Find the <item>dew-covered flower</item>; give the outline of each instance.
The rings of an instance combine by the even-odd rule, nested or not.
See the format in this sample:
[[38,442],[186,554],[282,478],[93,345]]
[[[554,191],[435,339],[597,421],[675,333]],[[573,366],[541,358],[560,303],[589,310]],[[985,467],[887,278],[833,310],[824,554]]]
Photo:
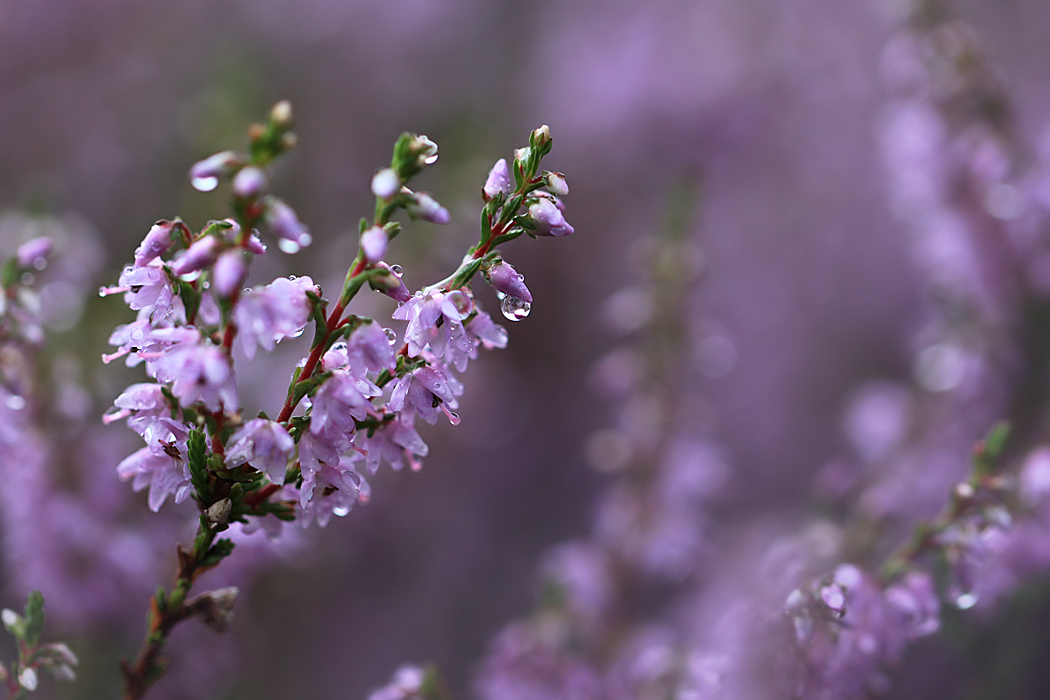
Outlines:
[[315,519],[322,528],[326,526],[333,515],[345,516],[358,501],[367,502],[370,496],[370,487],[363,477],[354,470],[352,459],[344,457],[336,467],[326,463],[317,469],[304,474],[300,494],[298,514],[301,525],[305,528]]
[[202,270],[214,264],[221,249],[221,242],[217,236],[207,235],[196,241],[180,256],[173,261],[172,268],[173,273],[180,276]]
[[354,377],[348,370],[334,370],[331,377],[326,380],[311,398],[311,418],[310,431],[316,436],[332,429],[345,433],[352,433],[355,428],[354,419],[364,420],[372,409],[371,398],[382,394],[382,391],[367,379]]
[[263,220],[264,226],[274,235],[286,243],[280,246],[283,251],[293,253],[304,247],[308,246],[312,241],[312,237],[309,233],[308,229],[299,219],[295,211],[287,203],[273,196],[268,196],[264,199],[265,205]]
[[257,346],[271,352],[277,341],[298,335],[309,320],[312,306],[307,292],[317,293],[317,288],[310,277],[300,277],[292,279],[278,278],[268,285],[244,293],[234,310],[233,317],[239,331],[236,342],[247,358],[254,357]]
[[560,237],[574,233],[574,229],[565,219],[561,209],[552,197],[541,197],[528,206],[528,215],[536,227],[533,231],[534,235]]
[[450,219],[450,215],[447,209],[442,206],[434,199],[429,195],[425,193],[413,193],[409,192],[412,198],[407,207],[407,211],[412,218],[421,219],[428,222],[443,225],[449,223]]
[[485,271],[485,278],[492,287],[502,294],[514,297],[531,304],[533,300],[532,295],[524,283],[523,278],[510,264],[500,260]]
[[125,302],[132,310],[140,311],[146,309],[151,317],[163,318],[171,311],[175,294],[167,273],[161,261],[155,259],[148,264],[140,267],[125,266],[116,287],[103,288],[99,293],[105,295],[123,293]]
[[495,164],[490,171],[483,187],[483,191],[486,197],[490,199],[496,196],[500,193],[509,194],[514,191],[514,182],[506,160],[501,158]]
[[154,383],[137,383],[130,386],[113,401],[117,410],[106,414],[102,419],[106,424],[128,417],[128,426],[141,435],[158,418],[170,414],[171,408],[161,385]]
[[444,412],[453,424],[460,422],[458,416],[450,410],[458,407],[456,396],[462,393],[463,386],[450,374],[434,367],[423,366],[400,378],[394,388],[388,405],[393,411],[413,410],[431,425],[436,422],[439,412]]
[[134,254],[135,262],[135,267],[142,267],[163,254],[169,249],[172,243],[171,236],[173,223],[161,220],[154,224],[146,235]]
[[231,435],[226,454],[226,465],[231,468],[247,463],[257,469],[266,473],[274,483],[282,484],[289,459],[295,454],[295,442],[284,427],[277,423],[263,418],[258,418],[250,421]]
[[117,467],[118,476],[125,481],[131,479],[133,489],[137,492],[149,487],[149,507],[156,513],[169,495],[173,496],[176,503],[182,502],[192,491],[188,466],[185,461],[187,429],[183,424],[168,418],[161,418],[151,424],[143,435],[147,445],[123,460]]
[[418,293],[394,311],[392,318],[409,321],[405,334],[410,357],[417,357],[427,345],[436,357],[443,357],[450,342],[466,340],[461,322],[473,311],[473,303],[467,294],[460,290],[447,293],[436,291]]
[[411,411],[394,414],[392,419],[386,420],[376,428],[358,432],[354,441],[354,447],[365,452],[365,463],[369,473],[375,474],[384,460],[395,470],[400,470],[406,458],[414,471],[421,467],[420,459],[428,454],[428,447],[413,426],[414,415]]
[[197,343],[181,343],[164,352],[153,364],[158,381],[171,384],[173,393],[185,407],[200,401],[211,411],[217,411],[224,407],[234,411],[238,405],[237,393],[230,358],[217,346],[203,339]]

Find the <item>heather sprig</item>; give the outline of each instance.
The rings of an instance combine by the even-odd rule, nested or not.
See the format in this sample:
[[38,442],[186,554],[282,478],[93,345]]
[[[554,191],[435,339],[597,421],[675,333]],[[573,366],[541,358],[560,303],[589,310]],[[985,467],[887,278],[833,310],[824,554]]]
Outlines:
[[76,676],[74,669],[79,660],[66,644],[59,642],[41,642],[45,621],[44,596],[38,591],[33,591],[29,594],[23,613],[19,614],[11,609],[4,609],[0,614],[5,630],[15,638],[19,658],[6,666],[0,665],[0,682],[6,683],[7,697],[13,700],[25,698],[38,688],[40,672],[46,673],[57,680],[72,681]]
[[[458,376],[482,348],[506,347],[507,335],[476,303],[469,284],[480,271],[497,290],[505,318],[516,321],[528,315],[533,297],[496,247],[522,236],[571,234],[560,197],[568,192],[563,175],[539,170],[552,145],[547,126],[532,132],[529,146],[515,152],[512,177],[501,159],[484,187],[481,237],[451,275],[412,294],[401,279],[401,269],[384,261],[389,245],[403,230],[394,217],[402,210],[410,220],[447,224],[450,213],[428,194],[408,188],[413,178],[437,160],[437,145],[425,136],[403,133],[395,144],[390,165],[376,172],[371,184],[376,201],[372,220],[360,220],[358,251],[332,304],[310,277],[279,278],[265,286],[243,289],[253,258],[267,250],[257,229],[276,237],[281,251],[294,254],[313,240],[292,207],[267,192],[270,164],[294,144],[291,107],[284,101],[273,108],[266,124],[250,128],[248,153],[225,151],[194,164],[189,175],[194,188],[207,192],[229,182],[231,216],[208,223],[197,233],[179,218],[155,223],[115,285],[102,294],[121,294],[138,317],[114,331],[109,341],[119,350],[103,358],[144,366],[151,381],[131,386],[117,398],[105,421],[125,419],[147,444],[118,465],[118,474],[137,490],[149,488],[149,505],[156,512],[170,496],[177,503],[192,498],[200,512],[198,532],[190,550],[179,548],[176,581],[171,590],[160,589],[151,601],[146,640],[135,662],[123,662],[126,698],[139,698],[164,670],[160,654],[174,626],[194,615],[221,632],[229,621],[237,589],[225,589],[187,598],[196,578],[231,554],[234,541],[220,534],[232,527],[262,529],[276,537],[282,522],[326,524],[370,497],[368,480],[385,460],[396,471],[406,462],[417,470],[429,449],[413,426],[416,416],[432,424],[443,414],[454,426],[461,421],[455,410],[464,388]],[[248,420],[240,404],[233,354],[255,363],[258,350],[272,351],[279,341],[300,335],[311,324],[314,333],[308,354],[294,369],[284,402],[272,420],[265,411]],[[392,318],[408,322],[398,350],[398,333],[347,308],[366,284],[399,302]]]

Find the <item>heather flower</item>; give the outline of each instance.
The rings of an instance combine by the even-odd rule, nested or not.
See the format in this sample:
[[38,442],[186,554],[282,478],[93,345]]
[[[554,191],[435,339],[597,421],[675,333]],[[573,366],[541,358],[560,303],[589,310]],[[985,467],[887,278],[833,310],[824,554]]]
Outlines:
[[201,339],[199,343],[181,343],[167,350],[153,363],[158,381],[172,384],[172,392],[185,407],[200,401],[211,411],[217,411],[224,407],[234,411],[238,405],[237,393],[230,359],[219,347]]
[[466,322],[465,326],[468,334],[479,342],[487,349],[497,348],[502,349],[506,347],[508,342],[508,335],[506,329],[495,323],[487,313],[478,312]]
[[281,246],[282,250],[293,253],[313,242],[307,228],[299,219],[295,211],[288,204],[275,197],[269,196],[264,199],[265,207],[263,218],[264,225],[278,238],[287,243]]
[[261,168],[254,166],[248,166],[241,169],[234,177],[232,183],[232,190],[234,195],[241,198],[253,198],[258,196],[266,186],[267,182],[266,172]]
[[382,259],[386,252],[388,243],[388,236],[386,231],[381,227],[377,226],[373,226],[362,233],[360,239],[361,248],[365,255],[366,260],[370,263],[375,263]]
[[119,410],[106,414],[102,419],[106,424],[128,417],[128,426],[141,435],[145,433],[146,429],[158,418],[170,414],[171,408],[165,396],[161,385],[153,383],[138,383],[130,386],[114,400],[114,406]]
[[295,442],[284,427],[277,423],[261,418],[257,418],[250,421],[231,435],[225,461],[228,467],[235,467],[247,463],[268,475],[273,482],[279,484],[283,482],[288,462],[295,453]]
[[351,373],[345,370],[335,370],[329,378],[324,382],[311,399],[312,406],[310,431],[317,436],[330,428],[345,433],[351,433],[355,428],[354,419],[363,420],[367,417],[372,406],[370,398],[381,395],[382,391],[368,380],[355,378]]
[[575,229],[566,221],[560,208],[551,197],[541,197],[528,206],[528,214],[536,228],[532,231],[535,235],[559,237],[572,234]]
[[188,467],[185,462],[185,443],[188,432],[185,426],[171,419],[161,418],[154,422],[143,436],[147,445],[123,460],[117,467],[118,476],[125,481],[131,479],[133,490],[139,491],[149,487],[149,507],[156,513],[170,494],[178,504],[192,492]]
[[371,182],[371,190],[375,196],[384,199],[389,199],[400,191],[402,183],[396,172],[390,168],[386,168],[376,173]]
[[351,446],[351,439],[344,433],[329,425],[329,430],[316,433],[311,431],[304,431],[301,435],[298,442],[300,467],[304,476],[320,470],[324,464],[330,465],[338,465],[342,457],[342,452]]
[[514,181],[510,171],[506,160],[501,157],[492,168],[489,173],[483,188],[484,195],[489,199],[494,198],[498,193],[510,194],[514,189]]
[[370,492],[368,484],[352,467],[352,461],[344,458],[338,467],[324,464],[320,468],[304,474],[300,495],[298,515],[302,526],[307,528],[314,519],[321,527],[325,527],[333,515],[342,516],[347,515],[358,500],[367,502]]
[[510,264],[500,260],[485,271],[485,276],[490,285],[502,294],[514,297],[531,304],[533,300],[531,293],[525,285],[522,277]]
[[158,221],[151,228],[137,249],[134,254],[136,268],[149,264],[153,260],[162,255],[169,249],[172,243],[171,236],[173,224],[168,221]]
[[428,447],[413,426],[414,413],[410,412],[396,413],[393,419],[384,421],[379,427],[357,433],[354,442],[355,448],[363,451],[365,455],[365,463],[369,473],[375,474],[384,459],[395,471],[400,470],[406,458],[413,470],[418,470],[421,465],[419,459],[428,455]]
[[569,189],[565,177],[561,173],[553,172],[547,172],[544,177],[545,185],[550,193],[559,197],[568,195]]
[[244,157],[240,154],[233,151],[225,151],[215,154],[196,163],[190,169],[189,176],[194,187],[200,191],[211,191],[217,187],[219,180],[231,177],[244,163]]
[[443,225],[447,224],[450,220],[450,215],[447,209],[442,206],[428,194],[424,193],[414,193],[403,190],[411,196],[411,200],[407,207],[407,211],[412,218],[419,219],[432,223]]
[[150,317],[163,318],[171,311],[175,294],[162,262],[155,260],[141,267],[128,266],[124,268],[116,286],[102,289],[100,293],[104,295],[123,293],[125,302],[131,309],[137,311],[147,309]]
[[16,256],[19,266],[23,268],[29,268],[42,269],[46,264],[47,258],[51,253],[54,245],[49,237],[37,237],[26,242],[19,246],[16,252]]
[[439,407],[454,424],[459,422],[458,416],[450,410],[459,407],[455,396],[462,392],[462,387],[451,375],[436,368],[424,366],[400,378],[394,388],[388,406],[396,412],[411,408],[426,421],[432,424],[437,421]]
[[317,288],[310,277],[301,277],[293,279],[278,278],[270,284],[244,293],[235,308],[233,316],[238,328],[237,342],[247,359],[254,357],[257,346],[271,352],[276,342],[299,334],[310,318],[311,304],[306,292],[317,292]]
[[219,254],[221,247],[221,242],[218,237],[211,235],[206,235],[193,243],[180,257],[176,258],[172,266],[173,273],[180,276],[202,270],[214,264]]
[[239,289],[244,282],[248,271],[248,263],[243,252],[238,249],[231,249],[220,255],[211,271],[211,279],[214,291],[224,298],[229,298]]
[[367,321],[352,332],[346,343],[346,351],[351,373],[356,377],[363,378],[365,370],[377,373],[385,369],[393,370],[396,365],[395,354],[386,331],[376,321]]
[[400,274],[384,262],[380,261],[375,264],[375,268],[385,272],[380,276],[371,278],[369,283],[373,288],[402,303],[408,301],[412,296],[407,287],[402,280]]
[[461,323],[469,314],[473,306],[466,294],[458,290],[456,292],[444,293],[437,291],[418,293],[393,312],[393,318],[410,321],[405,332],[405,337],[411,357],[418,356],[427,345],[436,357],[443,357],[450,341],[455,340],[461,342],[466,339]]

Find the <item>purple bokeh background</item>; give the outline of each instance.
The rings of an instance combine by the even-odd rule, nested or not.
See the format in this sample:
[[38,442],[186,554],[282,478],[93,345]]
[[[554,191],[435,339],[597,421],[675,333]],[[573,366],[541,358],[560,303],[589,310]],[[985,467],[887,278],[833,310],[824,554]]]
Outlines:
[[[612,337],[600,318],[606,297],[638,276],[636,240],[659,227],[670,188],[684,180],[703,183],[695,229],[708,277],[691,305],[731,343],[736,359],[726,376],[701,380],[708,402],[697,407],[730,454],[735,473],[713,514],[728,541],[745,540],[813,508],[813,476],[844,447],[842,412],[854,390],[866,380],[908,378],[910,340],[921,320],[920,283],[907,251],[905,233],[890,211],[877,138],[886,98],[878,76],[881,51],[896,19],[889,2],[687,0],[542,2],[403,0],[381,3],[336,0],[139,3],[128,0],[7,0],[0,5],[0,207],[74,212],[92,224],[105,251],[108,284],[154,220],[181,214],[194,228],[225,211],[221,196],[194,193],[184,175],[191,162],[221,148],[240,147],[244,127],[280,98],[294,102],[300,146],[280,168],[274,187],[311,227],[316,243],[297,257],[270,256],[258,266],[256,283],[278,274],[308,274],[332,290],[352,256],[356,219],[370,210],[369,180],[401,130],[424,132],[441,145],[441,159],[422,181],[452,212],[453,224],[439,231],[411,225],[390,254],[414,288],[451,270],[474,234],[485,172],[543,122],[556,140],[549,167],[568,174],[573,238],[514,243],[506,251],[536,297],[531,317],[512,327],[509,351],[489,355],[469,372],[460,427],[427,433],[432,455],[421,473],[380,476],[371,505],[304,537],[298,552],[268,566],[240,605],[234,630],[225,638],[182,630],[199,654],[228,660],[228,667],[208,672],[195,697],[363,697],[404,661],[435,661],[462,696],[492,635],[532,606],[536,563],[543,549],[588,531],[602,478],[586,462],[587,435],[614,419],[586,378]],[[1021,133],[1034,142],[1047,122],[1050,7],[1038,0],[964,1],[955,8],[981,34],[1014,99]],[[145,611],[149,589],[128,598],[122,619],[54,620],[83,654],[82,683],[56,690],[56,697],[98,697],[117,681],[114,655],[134,650],[125,632]],[[120,306],[95,299],[77,348],[101,412],[132,375],[94,366]],[[296,354],[282,347],[248,396],[260,406],[273,405]],[[173,650],[173,675],[193,674],[193,654]],[[112,470],[93,468],[93,477],[123,489]],[[8,585],[3,604],[16,606],[19,592]],[[163,559],[185,533],[173,531]],[[379,314],[385,300],[366,301]]]

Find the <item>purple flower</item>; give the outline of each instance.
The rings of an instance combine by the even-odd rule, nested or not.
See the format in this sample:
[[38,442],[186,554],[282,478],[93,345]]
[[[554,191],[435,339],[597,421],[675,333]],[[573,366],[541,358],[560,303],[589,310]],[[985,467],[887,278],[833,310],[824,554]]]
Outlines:
[[46,263],[46,259],[51,253],[54,245],[49,237],[37,237],[26,242],[19,246],[16,252],[17,261],[19,266],[23,268],[31,268],[42,269]]
[[424,366],[400,378],[394,388],[388,406],[395,411],[412,409],[426,421],[432,424],[436,422],[440,408],[454,425],[459,423],[459,417],[450,410],[458,407],[456,396],[462,393],[462,385],[450,374],[433,367]]
[[386,331],[376,321],[367,321],[352,332],[346,343],[346,350],[351,373],[356,377],[362,378],[366,370],[377,373],[385,369],[394,369],[396,365],[396,357]]
[[370,281],[370,285],[374,288],[399,302],[405,302],[409,300],[412,295],[402,280],[401,275],[396,272],[385,262],[380,261],[375,264],[375,268],[385,271],[381,276],[373,277]]
[[345,434],[333,429],[317,434],[307,430],[302,433],[298,442],[300,467],[304,476],[311,474],[319,470],[326,464],[330,466],[340,464],[342,452],[351,447],[351,441]]
[[153,423],[143,436],[147,445],[123,460],[117,467],[117,473],[121,480],[132,479],[132,487],[137,492],[149,486],[149,507],[156,513],[168,496],[172,495],[176,503],[180,503],[192,492],[189,471],[184,458],[188,431],[185,426],[171,419],[161,418]]
[[142,267],[166,252],[172,244],[171,236],[172,222],[166,221],[159,221],[152,226],[134,253],[135,261],[135,267]]
[[522,277],[510,264],[500,260],[485,271],[485,277],[489,284],[499,292],[505,295],[515,297],[531,304],[533,300],[531,294],[525,285]]
[[252,359],[258,346],[271,352],[276,342],[299,334],[310,318],[311,304],[307,291],[317,293],[318,289],[310,277],[301,277],[293,279],[278,278],[270,284],[247,292],[241,297],[232,314],[239,331],[236,342],[247,358]]
[[462,320],[468,316],[473,309],[473,304],[468,295],[460,290],[445,294],[438,291],[418,293],[394,311],[392,318],[410,321],[404,335],[412,357],[417,357],[427,345],[437,357],[443,357],[450,341],[453,340],[469,346],[469,342],[462,327]]
[[233,151],[225,151],[215,154],[196,163],[190,169],[189,176],[193,187],[199,191],[206,192],[213,190],[217,187],[219,180],[231,177],[244,162],[244,156]]
[[233,370],[229,357],[217,346],[201,338],[199,343],[180,343],[165,351],[154,363],[156,376],[159,381],[172,384],[172,393],[179,398],[182,405],[188,406],[200,400],[210,411],[217,411],[224,407],[230,410],[236,410],[238,402]]
[[403,412],[395,415],[394,419],[386,421],[372,431],[357,433],[354,442],[355,448],[365,451],[365,461],[368,471],[372,474],[376,473],[382,461],[386,461],[395,470],[400,470],[406,457],[413,471],[418,471],[421,466],[420,458],[428,455],[428,447],[413,426],[413,412]]
[[536,227],[533,231],[534,235],[559,237],[574,233],[574,229],[565,219],[561,209],[552,197],[541,197],[528,206],[528,214]]
[[214,291],[224,298],[230,298],[243,284],[248,272],[248,264],[242,251],[236,248],[231,249],[220,255],[212,270],[211,275]]
[[261,168],[254,166],[248,166],[241,169],[232,180],[232,189],[234,196],[242,198],[253,198],[258,196],[266,186],[267,182],[267,177],[265,171]]
[[266,473],[275,484],[283,483],[288,462],[295,453],[295,442],[284,427],[277,423],[261,418],[257,418],[250,421],[231,435],[226,454],[226,465],[232,468],[249,462],[255,468]]
[[128,426],[141,435],[160,417],[170,415],[171,407],[163,393],[163,387],[155,383],[138,383],[130,386],[114,400],[114,406],[119,410],[106,414],[103,418],[103,422],[107,424],[128,417]]
[[450,215],[447,209],[442,206],[428,194],[424,193],[410,193],[412,198],[407,208],[408,213],[411,217],[421,219],[428,222],[443,225],[447,224],[450,220]]
[[308,473],[304,471],[303,482],[300,490],[299,513],[299,522],[305,528],[315,519],[322,528],[326,526],[333,515],[342,517],[348,514],[357,501],[367,502],[370,496],[370,488],[366,481],[352,468],[353,460],[343,458],[337,467],[326,464]]
[[382,395],[381,390],[368,380],[355,378],[351,373],[345,370],[335,370],[330,378],[326,380],[311,398],[311,415],[310,432],[316,435],[328,432],[330,428],[346,434],[352,433],[356,426],[354,419],[364,420],[372,408],[371,397]]
[[480,311],[466,322],[466,329],[469,335],[487,349],[497,348],[502,349],[506,347],[508,342],[508,335],[506,329],[492,321],[491,317],[486,313]]
[[495,164],[490,171],[483,188],[486,199],[494,198],[498,193],[510,194],[514,189],[514,182],[506,160],[501,158]]
[[100,294],[104,295],[124,293],[125,303],[133,310],[149,309],[148,314],[152,317],[163,318],[171,311],[173,304],[174,292],[162,263],[157,259],[145,266],[139,267],[126,266],[118,281],[118,286],[101,289]]
[[299,219],[295,211],[287,204],[276,197],[268,196],[265,200],[265,208],[263,219],[265,226],[278,238],[284,243],[279,245],[284,252],[293,253],[310,244],[313,240],[307,228]]
[[194,242],[180,257],[176,258],[172,265],[172,270],[175,274],[180,276],[201,270],[214,264],[220,252],[221,242],[217,236],[207,235]]
[[361,248],[365,255],[367,261],[373,264],[382,259],[386,252],[388,243],[388,236],[386,231],[381,227],[377,226],[373,226],[362,233],[360,239]]

